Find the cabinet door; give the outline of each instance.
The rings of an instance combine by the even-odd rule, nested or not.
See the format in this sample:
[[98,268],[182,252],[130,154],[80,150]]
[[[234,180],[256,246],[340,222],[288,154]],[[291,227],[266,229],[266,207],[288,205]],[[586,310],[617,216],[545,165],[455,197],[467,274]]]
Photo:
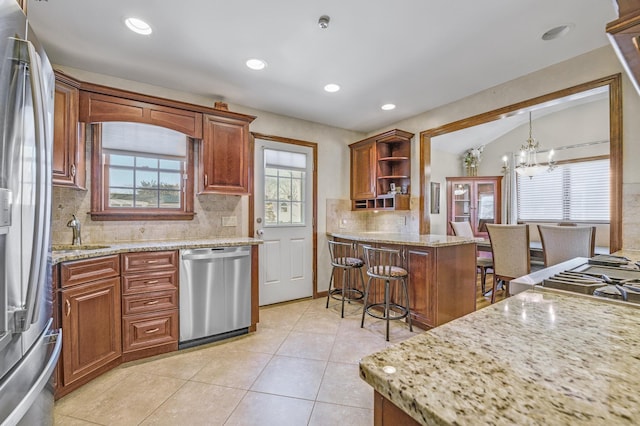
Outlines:
[[204,119],[204,132],[201,146],[200,165],[200,193],[249,194],[249,159],[248,124],[236,120],[206,115]]
[[409,275],[408,282],[410,302],[412,317],[415,322],[420,324],[432,327],[437,324],[436,311],[436,293],[435,276],[434,253],[433,249],[429,249],[414,247],[406,247],[406,258],[407,268]]
[[55,89],[54,120],[54,135],[52,161],[52,181],[53,185],[79,188],[84,189],[86,184],[85,179],[85,146],[83,126],[78,124],[78,114],[79,92],[78,88],[61,80],[60,78],[56,78]]
[[371,198],[376,198],[376,193],[375,188],[376,184],[375,180],[376,161],[375,142],[371,142],[357,145],[351,147],[351,200]]
[[473,193],[474,194],[473,217],[472,227],[476,236],[488,238],[488,232],[486,226],[487,223],[492,224],[501,222],[500,195],[499,181],[495,180],[487,180],[485,181],[476,181]]
[[472,207],[473,205],[472,195],[473,197],[473,187],[470,182],[456,182],[452,187],[449,194],[451,202],[449,207],[450,211],[450,216],[449,220],[453,222],[467,222],[471,223],[473,228]]
[[[448,221],[457,222],[466,221],[470,223],[475,236],[488,238],[488,233],[486,227],[486,223],[501,223],[501,184],[502,176],[490,176],[486,177],[473,177],[463,178],[453,177],[447,178],[447,209]],[[447,223],[447,234],[453,235],[451,228]]]
[[120,296],[120,281],[118,277],[112,277],[65,289],[60,292],[61,314],[61,320],[63,331],[63,384],[66,386],[78,380],[121,356],[121,319]]

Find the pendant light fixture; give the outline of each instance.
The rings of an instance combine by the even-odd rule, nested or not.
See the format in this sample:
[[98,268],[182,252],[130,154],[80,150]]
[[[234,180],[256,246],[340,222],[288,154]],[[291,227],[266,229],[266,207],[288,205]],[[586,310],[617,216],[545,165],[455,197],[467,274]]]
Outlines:
[[537,160],[537,156],[540,145],[532,136],[532,115],[529,111],[529,136],[525,143],[521,146],[518,160],[518,164],[515,168],[516,173],[522,176],[527,176],[531,178],[536,175],[538,175],[545,171],[552,171],[555,167],[555,162],[553,159],[554,150],[550,150],[548,155],[549,159],[548,166],[546,167],[538,164]]

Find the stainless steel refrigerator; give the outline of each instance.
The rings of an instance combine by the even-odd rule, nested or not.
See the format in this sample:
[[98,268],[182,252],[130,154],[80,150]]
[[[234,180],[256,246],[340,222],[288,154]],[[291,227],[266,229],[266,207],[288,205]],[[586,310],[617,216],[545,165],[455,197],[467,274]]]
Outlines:
[[35,38],[22,11],[14,0],[0,0],[0,424],[52,425],[53,398],[52,374],[59,356],[61,343],[57,330],[52,330],[51,253],[50,249],[51,197],[51,162],[52,150],[54,78],[51,66],[41,46]]

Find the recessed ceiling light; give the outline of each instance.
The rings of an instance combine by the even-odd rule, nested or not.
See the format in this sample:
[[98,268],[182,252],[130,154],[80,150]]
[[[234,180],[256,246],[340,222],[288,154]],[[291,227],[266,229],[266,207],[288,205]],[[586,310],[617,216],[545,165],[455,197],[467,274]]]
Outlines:
[[265,69],[267,65],[265,61],[258,59],[253,58],[255,59],[250,59],[246,61],[246,66],[253,70],[260,70]]
[[394,104],[389,103],[381,106],[381,109],[387,111],[392,110],[396,108],[396,105]]
[[324,86],[324,90],[331,93],[336,92],[340,90],[340,85],[331,83]]
[[544,33],[541,38],[546,41],[553,40],[564,36],[570,32],[573,28],[575,24],[565,24],[552,28]]
[[132,31],[139,34],[144,35],[148,35],[152,33],[152,28],[144,21],[140,19],[131,17],[125,19],[125,23],[128,28]]

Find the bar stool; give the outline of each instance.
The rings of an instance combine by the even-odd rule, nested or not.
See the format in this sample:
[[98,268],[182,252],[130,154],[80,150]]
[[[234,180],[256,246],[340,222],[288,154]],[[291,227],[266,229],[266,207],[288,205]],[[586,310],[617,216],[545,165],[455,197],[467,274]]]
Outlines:
[[[364,261],[358,257],[355,244],[340,242],[329,240],[328,242],[332,268],[326,305],[328,309],[330,298],[340,300],[342,304],[341,311],[341,317],[344,318],[344,305],[345,301],[349,303],[354,300],[361,300],[364,296],[363,291],[356,288],[356,279],[352,281],[351,276],[357,268],[359,271],[361,286],[364,290],[364,282],[362,272]],[[335,276],[336,268],[342,269],[342,280],[340,288],[336,287]]]
[[[407,284],[406,280],[408,273],[405,269],[397,266],[400,255],[400,250],[383,248],[375,248],[368,246],[363,246],[367,268],[367,274],[369,278],[365,289],[364,300],[364,306],[362,314],[361,329],[364,325],[365,313],[375,318],[386,320],[386,341],[389,341],[389,321],[406,318],[409,325],[409,330],[413,332],[410,311],[410,304]],[[375,279],[384,280],[384,298],[382,302],[369,303],[371,281]],[[402,294],[398,295],[398,289],[394,288],[392,293],[400,297],[404,296],[405,305],[401,305],[398,301],[391,301],[391,286],[399,282],[401,285],[400,291]],[[383,309],[382,315],[372,311],[381,308]],[[392,312],[399,313],[397,316],[391,316]]]

